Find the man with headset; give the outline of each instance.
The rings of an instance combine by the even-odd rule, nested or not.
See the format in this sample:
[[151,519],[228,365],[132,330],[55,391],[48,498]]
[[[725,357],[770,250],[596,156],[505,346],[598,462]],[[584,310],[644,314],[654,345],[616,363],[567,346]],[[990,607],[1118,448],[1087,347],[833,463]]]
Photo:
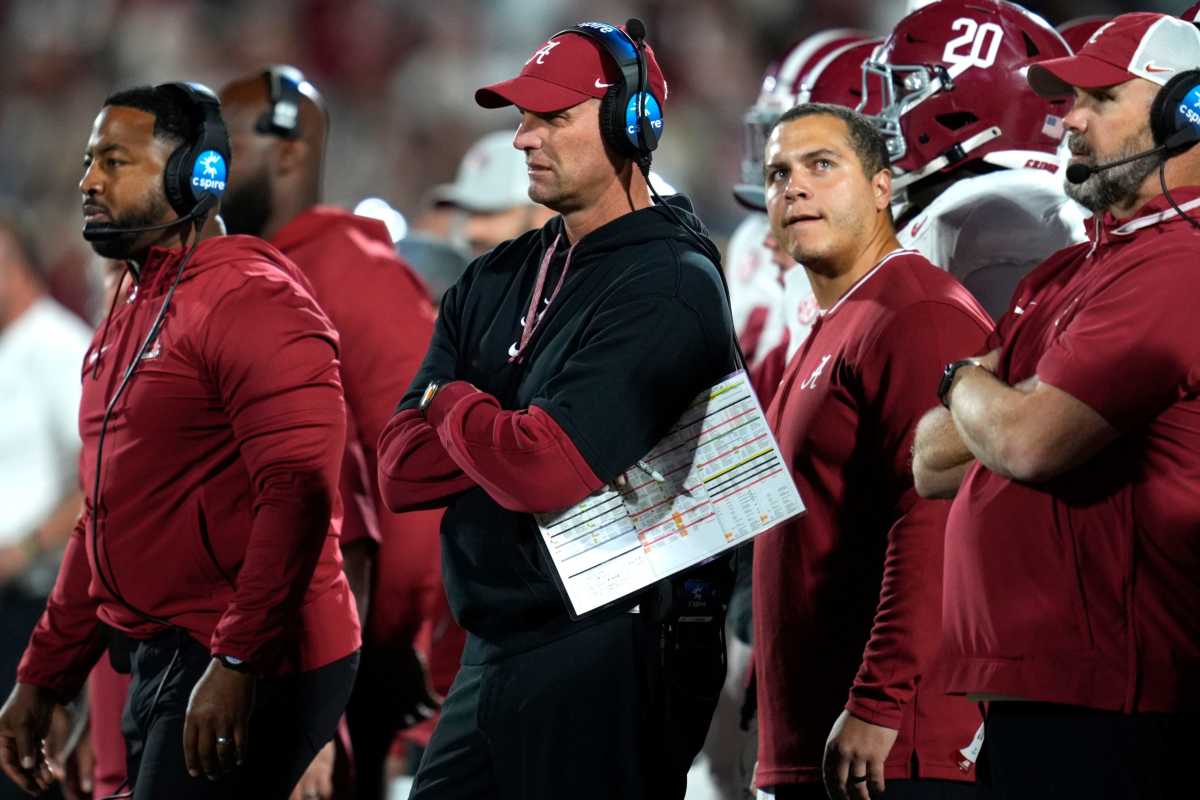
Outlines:
[[543,227],[503,244],[476,260],[444,298],[430,350],[380,442],[380,482],[385,500],[394,508],[446,505],[442,531],[443,572],[451,606],[468,635],[463,662],[416,778],[413,798],[683,798],[688,768],[704,737],[724,677],[723,611],[695,629],[643,594],[581,619],[571,619],[553,576],[531,513],[564,509],[613,481],[654,445],[698,393],[735,369],[732,325],[714,247],[682,197],[654,205],[645,177],[661,128],[667,85],[639,22],[630,20],[629,35],[613,25],[586,23],[553,36],[533,52],[517,77],[477,90],[476,101],[487,108],[515,105],[521,114],[513,145],[524,152],[530,178],[530,198],[559,212]]
[[[445,607],[437,554],[440,511],[424,511],[396,514],[378,506],[376,443],[400,396],[416,373],[433,331],[434,309],[418,276],[396,255],[385,224],[321,202],[329,119],[325,102],[316,87],[295,67],[275,66],[232,81],[220,91],[223,115],[229,129],[234,163],[220,213],[230,233],[266,238],[298,266],[313,287],[314,296],[337,330],[340,343],[340,369],[349,418],[347,455],[342,467],[341,492],[346,513],[340,541],[347,574],[366,633],[361,664],[348,712],[356,775],[355,796],[377,800],[385,795],[384,761],[397,731],[433,712],[425,675],[412,644],[425,617],[435,616]],[[439,639],[451,645],[450,662],[456,664],[463,640],[452,632]],[[314,769],[328,768],[332,760],[314,761]]]
[[273,247],[250,237],[225,237],[213,212],[226,185],[229,143],[214,94],[196,84],[168,84],[118,92],[105,100],[85,149],[82,181],[84,234],[100,255],[126,261],[133,283],[101,325],[84,360],[80,423],[83,446],[81,473],[88,497],[51,597],[18,670],[18,684],[0,712],[0,767],[26,791],[38,791],[48,780],[39,747],[52,706],[77,694],[90,668],[103,653],[108,628],[127,638],[132,681],[124,721],[133,798],[283,798],[336,726],[352,686],[360,630],[336,544],[341,514],[337,485],[346,428],[337,358],[338,337],[291,264]]
[[1095,32],[1078,54],[1037,63],[1027,73],[1032,88],[1045,95],[1074,95],[1074,107],[1065,117],[1071,160],[1066,172],[1068,194],[1094,213],[1089,242],[1062,249],[1021,281],[983,356],[950,363],[938,389],[944,406],[924,417],[916,439],[914,468],[919,490],[928,495],[955,495],[946,531],[944,626],[950,690],[989,701],[984,742],[993,788],[999,798],[1194,796],[1189,759],[1194,758],[1200,677],[1200,458],[1200,335],[1195,308],[1200,223],[1193,219],[1200,195],[1200,32],[1192,24],[1163,14],[1135,13],[1119,16]]

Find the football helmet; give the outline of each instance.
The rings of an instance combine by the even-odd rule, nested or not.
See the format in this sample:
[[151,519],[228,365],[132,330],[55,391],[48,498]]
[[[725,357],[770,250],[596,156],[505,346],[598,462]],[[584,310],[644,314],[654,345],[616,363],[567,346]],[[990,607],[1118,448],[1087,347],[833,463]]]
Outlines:
[[1179,15],[1184,20],[1200,23],[1200,3],[1196,3],[1192,5]]
[[1073,53],[1078,51],[1099,28],[1114,18],[1109,15],[1091,15],[1073,19],[1058,25],[1056,29],[1068,44]]
[[1034,14],[1006,0],[938,0],[909,14],[864,64],[864,79],[876,76],[879,80],[864,84],[865,102],[871,104],[870,90],[879,86],[883,93],[876,121],[886,138],[895,173],[894,188],[900,189],[933,174],[953,170],[978,159],[1005,168],[1032,167],[1053,171],[1057,168],[1057,148],[1064,132],[1063,119],[1070,106],[1070,98],[1041,98],[1026,84],[1026,68],[1035,61],[1071,55],[1070,47],[1050,25]]
[[763,157],[767,135],[774,123],[782,113],[796,105],[803,78],[818,61],[828,54],[848,44],[868,39],[868,34],[852,29],[842,28],[822,31],[805,38],[793,46],[783,58],[769,66],[764,76],[758,98],[744,116],[744,155],[742,160],[741,181],[734,189],[734,197],[743,205],[755,211],[766,208],[763,193]]
[[817,62],[802,79],[797,96],[796,105],[809,102],[830,104],[847,107],[868,115],[876,115],[880,110],[881,92],[877,89],[868,97],[864,91],[863,63],[882,42],[882,37],[846,44],[827,54]]

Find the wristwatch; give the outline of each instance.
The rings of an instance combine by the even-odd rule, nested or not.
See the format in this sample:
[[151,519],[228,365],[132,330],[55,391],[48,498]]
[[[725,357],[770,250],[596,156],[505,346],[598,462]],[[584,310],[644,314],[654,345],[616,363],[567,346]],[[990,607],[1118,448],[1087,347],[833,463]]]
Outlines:
[[420,400],[418,409],[420,414],[425,416],[429,407],[433,401],[441,385],[439,381],[434,380],[428,384]]
[[232,656],[220,654],[215,654],[214,658],[227,668],[238,672],[247,673],[251,672],[250,666],[242,659]]
[[937,396],[940,403],[949,410],[948,395],[953,385],[956,374],[962,368],[968,366],[979,366],[978,360],[973,358],[968,358],[951,362],[945,367],[937,389]]

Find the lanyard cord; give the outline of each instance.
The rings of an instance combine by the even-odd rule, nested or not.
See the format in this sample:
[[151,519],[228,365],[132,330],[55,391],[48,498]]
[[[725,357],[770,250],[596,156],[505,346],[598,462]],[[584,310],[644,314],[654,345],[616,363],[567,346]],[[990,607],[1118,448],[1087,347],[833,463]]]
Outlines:
[[[562,234],[558,234],[541,261],[529,307],[523,321],[522,333],[516,349],[509,357],[509,363],[520,363],[525,349],[541,320],[539,308],[551,262]],[[571,261],[575,246],[573,243],[568,251],[564,265],[554,289],[550,296],[546,301],[547,308],[552,305],[563,286]]]

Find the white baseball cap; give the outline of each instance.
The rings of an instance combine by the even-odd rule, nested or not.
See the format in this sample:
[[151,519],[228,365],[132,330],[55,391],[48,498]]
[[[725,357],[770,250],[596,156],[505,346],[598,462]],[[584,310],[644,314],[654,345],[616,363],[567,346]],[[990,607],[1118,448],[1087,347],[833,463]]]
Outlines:
[[472,145],[463,157],[453,183],[439,185],[433,189],[431,195],[434,202],[453,205],[469,212],[487,213],[503,211],[532,203],[528,195],[529,183],[525,154],[513,146],[514,131],[506,130],[487,134]]

